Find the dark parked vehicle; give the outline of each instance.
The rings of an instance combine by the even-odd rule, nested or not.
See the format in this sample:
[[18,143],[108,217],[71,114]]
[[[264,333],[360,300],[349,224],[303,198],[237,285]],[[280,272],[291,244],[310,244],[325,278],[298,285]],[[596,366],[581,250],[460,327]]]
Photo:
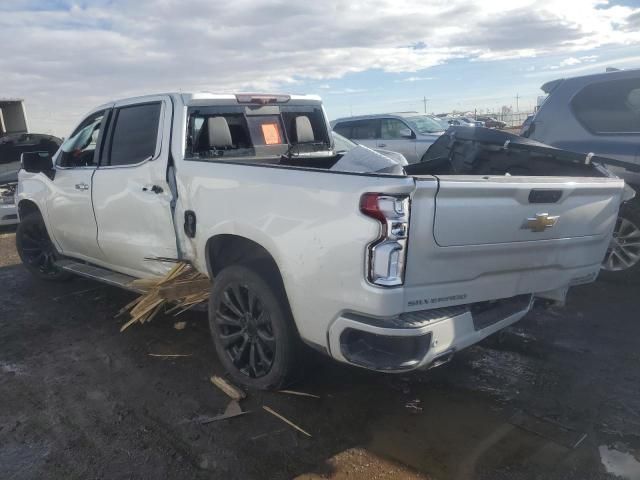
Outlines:
[[476,120],[484,122],[484,126],[488,128],[493,128],[502,129],[506,127],[507,126],[506,122],[501,121],[489,116],[476,116]]
[[[640,69],[616,71],[551,81],[540,87],[548,96],[528,126],[523,129],[522,135],[559,148],[587,154],[591,153],[614,160],[607,166],[611,171],[623,178],[636,192],[640,192]],[[607,279],[640,281],[640,196],[635,197],[622,206],[613,239],[602,266],[602,276]]]
[[7,181],[11,181],[17,179],[17,173],[20,168],[20,157],[22,153],[27,152],[38,151],[47,152],[50,156],[54,155],[63,141],[59,138],[54,136],[43,134],[20,133],[18,134],[8,134],[0,137],[0,182]]

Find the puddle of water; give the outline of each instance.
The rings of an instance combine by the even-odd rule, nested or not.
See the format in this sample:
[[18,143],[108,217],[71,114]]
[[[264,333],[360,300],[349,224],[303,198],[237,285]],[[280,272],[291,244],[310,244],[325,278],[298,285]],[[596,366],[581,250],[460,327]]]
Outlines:
[[599,450],[601,460],[607,472],[627,480],[640,480],[640,462],[635,456],[628,452],[624,452],[608,446],[600,446],[598,450]]
[[492,409],[490,404],[481,398],[472,394],[431,391],[422,395],[422,412],[415,414],[408,413],[403,409],[375,420],[371,426],[372,438],[366,449],[376,454],[402,463],[437,480],[469,480],[481,477],[495,478],[492,472],[505,471],[527,473],[534,472],[542,478],[561,478],[564,471],[596,472],[599,466],[591,451],[585,447],[573,448],[567,446],[566,436],[566,432],[555,432],[559,427],[549,423],[545,429],[525,429],[517,422],[513,421]]

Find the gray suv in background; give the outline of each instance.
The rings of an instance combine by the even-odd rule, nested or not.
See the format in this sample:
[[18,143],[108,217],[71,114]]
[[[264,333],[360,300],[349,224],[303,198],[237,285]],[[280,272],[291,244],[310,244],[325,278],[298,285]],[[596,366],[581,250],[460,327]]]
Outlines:
[[603,277],[614,280],[640,280],[640,69],[616,71],[551,81],[540,87],[548,96],[528,125],[523,128],[522,135],[558,148],[587,154],[591,153],[617,161],[615,165],[606,165],[612,172],[621,177],[637,191],[636,197],[623,205],[609,250],[603,264]]
[[404,113],[382,114],[340,118],[331,122],[333,130],[343,136],[367,147],[377,149],[385,149],[400,153],[406,158],[409,163],[416,163],[421,161],[428,148],[442,134],[444,129],[441,123],[429,115],[422,115],[416,112],[402,112]]

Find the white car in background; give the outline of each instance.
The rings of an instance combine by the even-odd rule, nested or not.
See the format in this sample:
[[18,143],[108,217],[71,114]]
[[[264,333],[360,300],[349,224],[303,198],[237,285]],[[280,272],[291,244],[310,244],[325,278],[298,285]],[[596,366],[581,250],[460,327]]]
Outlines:
[[4,226],[13,225],[18,223],[18,216],[17,207],[15,203],[15,194],[17,186],[17,182],[10,182],[0,185],[0,227]]
[[450,117],[442,117],[441,119],[448,123],[450,127],[451,126],[462,126],[471,127],[482,126],[475,123],[464,117],[454,117],[448,116]]
[[390,150],[402,154],[410,164],[420,162],[428,149],[440,136],[445,129],[442,124],[429,115],[423,115],[416,112],[400,112],[402,113],[380,114],[341,118],[335,120],[331,123],[333,130],[343,136],[369,148]]
[[[339,153],[342,152],[347,152],[358,146],[358,144],[333,131],[331,131],[333,138],[335,151]],[[408,165],[407,159],[400,153],[392,151],[381,149],[371,149],[376,152],[381,154],[393,160],[397,163],[402,166]]]

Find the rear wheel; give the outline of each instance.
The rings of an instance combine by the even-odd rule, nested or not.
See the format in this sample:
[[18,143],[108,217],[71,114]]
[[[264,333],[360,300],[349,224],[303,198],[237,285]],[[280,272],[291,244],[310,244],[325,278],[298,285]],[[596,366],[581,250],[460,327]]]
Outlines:
[[69,279],[72,276],[67,272],[56,266],[55,262],[59,256],[47,232],[42,216],[38,213],[33,213],[20,220],[16,233],[16,248],[21,260],[25,266],[32,274],[41,279],[51,281],[60,281]]
[[609,281],[632,282],[640,282],[640,206],[637,202],[633,201],[622,206],[618,217],[611,242],[602,265],[601,278]]
[[209,323],[217,354],[223,365],[236,382],[258,389],[276,389],[284,386],[291,381],[295,373],[299,341],[284,293],[279,285],[271,276],[257,268],[237,265],[228,267],[221,271],[214,280],[209,303]]

